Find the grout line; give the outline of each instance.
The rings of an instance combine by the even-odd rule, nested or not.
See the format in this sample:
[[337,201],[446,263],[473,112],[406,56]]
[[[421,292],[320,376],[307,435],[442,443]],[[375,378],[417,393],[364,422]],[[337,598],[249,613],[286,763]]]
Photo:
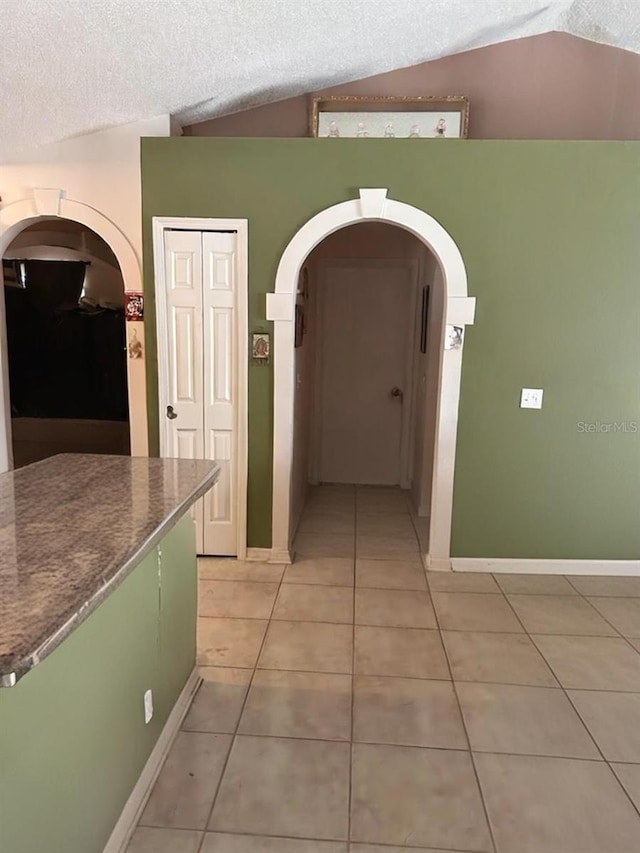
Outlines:
[[[282,576],[269,578],[251,577],[232,577],[234,576],[222,577],[212,576],[208,577],[203,575],[199,572],[198,579],[199,583],[211,583],[215,582],[224,583],[249,584],[263,585],[268,584],[278,584],[282,581]],[[283,568],[282,575],[286,572]]]
[[461,723],[468,746],[468,752],[472,766],[475,779],[494,853],[498,850],[492,825],[490,819],[487,805],[481,784],[473,752],[471,746],[471,742],[467,726],[455,681],[448,652],[443,638],[438,615],[434,607],[436,622],[438,628],[439,636],[451,682],[456,701]]
[[260,585],[273,584],[279,584],[281,580],[269,580],[255,579],[237,578],[199,577],[199,583],[210,583],[214,582],[229,583],[244,583]]
[[351,690],[350,705],[350,728],[349,751],[348,790],[347,809],[347,848],[351,849],[351,842],[352,828],[351,824],[353,789],[354,737],[355,676],[356,662],[356,571],[358,504],[358,490],[356,486],[354,497],[354,548],[353,571],[353,598],[352,615],[353,619],[352,630]]
[[582,595],[581,591],[580,591],[574,583],[572,583],[571,578],[570,576],[565,576],[570,586],[575,590],[577,594]]
[[[617,638],[621,638],[622,636],[618,629],[613,625],[592,605],[585,598],[584,600],[598,617],[608,625],[616,633],[612,634],[566,634],[563,636],[587,636]],[[510,599],[508,594],[504,594],[507,601],[516,614],[518,616],[516,609]],[[572,600],[583,598],[579,595],[575,596],[567,596]],[[520,621],[528,635],[530,633],[524,624],[524,622],[521,618]],[[547,634],[548,632],[535,631],[536,634],[541,635]],[[554,596],[548,596],[553,598]]]
[[[625,640],[635,653],[640,653],[630,642],[628,638],[621,635],[586,633],[564,633],[535,631],[531,633],[523,627],[523,631],[510,631],[502,629],[455,628],[444,626],[427,628],[427,627],[370,623],[357,623],[359,627],[385,628],[433,631],[439,630],[447,633],[500,634],[518,636],[525,634],[530,637],[537,636],[545,637],[580,638],[606,640]],[[298,622],[314,624],[348,625],[352,622],[329,621],[325,619],[266,617],[268,616],[222,616],[198,615],[198,619],[211,619],[235,621],[274,622]],[[424,589],[417,590],[413,589],[409,590],[380,587],[368,587],[356,586],[355,591],[373,589],[386,592],[424,592]],[[329,588],[352,589],[352,587],[317,584],[299,584],[322,589]],[[199,663],[200,666],[227,666],[233,669],[233,665]],[[286,583],[287,588],[298,584]],[[235,668],[249,668],[236,666]]]
[[[579,717],[582,723],[589,734],[601,755],[606,762],[610,772],[624,793],[636,812],[640,817],[640,804],[635,802],[611,765],[612,763],[605,756],[590,729],[585,719],[569,694],[567,689],[563,688],[565,695]],[[634,651],[639,652],[629,641],[628,637],[623,637],[619,631],[621,637]],[[579,589],[577,591],[580,597],[587,601],[593,607],[584,594]],[[610,625],[609,620],[594,607],[594,610]],[[615,626],[611,625],[616,631]],[[620,691],[610,691],[614,692]]]
[[313,588],[321,590],[332,589],[336,588],[341,589],[354,589],[354,583],[348,584],[316,584],[303,581],[296,581],[283,582],[283,587],[287,588],[304,587]]
[[262,652],[266,643],[272,616],[275,608],[276,602],[283,582],[282,577],[273,600],[270,614],[255,661],[244,698],[237,718],[235,727],[231,737],[229,748],[223,766],[205,825],[205,833],[202,838],[200,844],[195,853],[202,853],[207,830],[211,821],[217,800],[236,741],[241,720],[250,695],[256,673]]
[[[485,749],[465,747],[445,746],[433,743],[414,743],[398,741],[389,741],[369,739],[351,741],[344,739],[327,737],[275,734],[250,731],[239,732],[240,736],[263,739],[297,741],[309,741],[342,744],[352,743],[366,745],[399,747],[420,750],[426,749],[446,752],[506,755],[518,757],[543,758],[550,758],[563,760],[582,761],[599,765],[622,764],[630,766],[638,766],[637,762],[616,760],[612,761],[604,757],[598,748],[601,757],[521,751],[517,752],[500,749]],[[231,736],[231,732],[202,730],[183,730],[189,734],[204,734],[220,736]],[[450,684],[453,682],[440,680],[440,683]]]
[[[455,679],[456,683],[487,684],[528,687],[538,687],[557,690],[562,688],[558,681],[555,685],[494,680],[464,678],[466,679]],[[438,681],[450,684],[450,679],[428,677],[413,675],[396,675],[385,673],[360,673],[363,677],[426,681]],[[349,676],[349,672],[291,669],[277,669],[272,666],[267,668],[257,667],[260,672],[277,672],[296,673],[314,675],[330,675]],[[640,690],[617,690],[583,687],[567,687],[566,690],[578,690],[582,692],[611,693],[629,695],[640,695]],[[198,664],[198,668],[229,669],[247,671],[253,671],[253,667],[242,667],[219,664],[210,665],[204,664]],[[521,633],[514,636],[523,636]]]
[[617,578],[630,579],[638,576],[629,575],[625,576],[605,576],[583,575],[566,575],[565,578],[576,592],[579,595],[585,598],[618,598],[622,599],[631,598],[640,598],[640,591],[634,593],[625,591],[623,594],[603,593],[585,593],[580,590],[573,581],[593,577],[600,577],[609,580],[614,580]]
[[[615,630],[620,638],[624,640],[628,646],[632,648],[636,652],[640,654],[640,651],[630,641],[630,639],[639,639],[637,638],[630,638],[622,634],[608,618],[598,611],[596,607],[589,601],[588,597],[578,590],[577,591],[579,596],[585,600],[599,614],[601,618]],[[612,597],[610,596],[598,596],[601,597]],[[590,597],[596,597],[595,595]],[[619,595],[618,598],[622,598]]]
[[[235,831],[231,833],[214,831],[210,831],[210,834],[222,834],[240,838],[260,839],[265,838],[281,841],[281,840],[299,842],[311,842],[323,844],[342,845],[346,848],[350,846],[348,840],[337,838],[325,838],[321,839],[304,836],[291,836],[275,835],[271,833],[261,833],[241,832]],[[400,850],[409,852],[418,850],[427,850],[427,853],[434,848],[428,848],[400,847],[396,844],[389,844],[385,842],[377,842],[373,847],[387,850],[391,853],[398,853]],[[441,848],[437,849],[443,853],[483,853],[483,851],[463,851],[458,848]],[[367,843],[359,842],[351,842],[352,845],[357,843],[366,847],[371,846]]]
[[[345,839],[337,838],[323,838],[321,839],[304,836],[293,836],[275,835],[272,833],[254,833],[247,831],[244,832],[235,830],[231,832],[223,830],[205,830],[203,835],[223,835],[235,838],[242,838],[261,839],[266,838],[276,840],[282,840],[298,842],[314,842],[324,844],[336,844],[349,845]],[[175,829],[179,831],[201,832],[190,827],[168,827],[152,826],[151,828],[163,829],[168,831]],[[472,851],[457,851],[444,848],[442,853],[475,853]],[[396,853],[397,845],[390,845],[390,853]],[[201,847],[192,852],[199,853],[205,848]],[[389,847],[389,845],[384,844],[383,847]],[[158,849],[154,847],[154,853]],[[176,849],[172,847],[172,853]]]
[[[509,600],[505,594],[506,600],[521,623],[528,637],[534,644],[542,656],[556,678],[565,697],[596,749],[598,753],[636,812],[640,815],[640,809],[633,800],[615,773],[609,761],[608,762],[594,736],[568,693],[569,688],[565,687],[550,662],[536,643],[534,638],[528,631]],[[618,637],[604,637],[604,639],[615,639],[622,638],[620,634],[614,626],[610,626],[617,632]],[[593,610],[604,619],[594,606]],[[579,596],[586,600],[584,596],[578,591]],[[608,620],[605,620],[609,625]]]
[[[478,589],[470,589],[466,590],[460,589],[434,589],[433,593],[439,593],[455,595],[461,594],[486,595],[511,595],[526,596],[530,597],[543,595],[546,597],[575,599],[579,597],[577,593],[545,593],[529,592],[505,593],[499,586],[496,590]],[[429,572],[427,569],[428,575],[437,574],[446,575],[446,572]],[[464,576],[464,573],[455,573],[454,577],[459,577]],[[476,577],[482,573],[472,573]]]

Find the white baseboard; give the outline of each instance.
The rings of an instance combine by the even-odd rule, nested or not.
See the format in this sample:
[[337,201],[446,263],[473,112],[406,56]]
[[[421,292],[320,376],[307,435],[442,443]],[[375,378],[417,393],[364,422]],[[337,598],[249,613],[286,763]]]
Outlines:
[[452,560],[449,558],[437,558],[431,557],[427,554],[423,554],[423,560],[426,568],[430,571],[435,571],[450,572],[452,568]]
[[130,795],[102,853],[124,853],[138,822],[153,786],[160,772],[161,768],[194,696],[202,680],[196,667],[189,677],[174,706],[133,790]]
[[269,548],[248,547],[246,554],[246,561],[263,562],[269,562],[271,557],[271,549]]
[[640,576],[640,560],[579,560],[547,559],[471,558],[452,558],[450,562],[454,571],[465,572],[515,573],[573,575]]
[[271,549],[271,556],[269,562],[279,564],[285,564],[289,565],[293,563],[294,553],[287,549]]
[[264,548],[247,548],[246,560],[249,562],[253,561],[280,564],[292,564],[292,559],[291,551],[287,550]]

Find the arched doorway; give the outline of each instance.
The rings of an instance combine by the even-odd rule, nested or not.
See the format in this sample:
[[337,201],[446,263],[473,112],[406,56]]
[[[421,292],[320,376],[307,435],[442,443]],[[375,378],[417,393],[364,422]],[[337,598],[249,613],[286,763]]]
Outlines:
[[[141,297],[142,281],[140,263],[133,246],[116,224],[90,205],[68,198],[62,189],[34,189],[30,196],[0,207],[0,258],[15,238],[26,228],[44,218],[72,221],[92,230],[104,240],[115,256],[121,271],[126,293]],[[140,317],[127,323],[128,343],[142,343],[142,348],[138,347],[135,358],[127,358],[128,397],[132,455],[148,455],[148,439],[144,337],[144,322]],[[4,300],[0,298],[0,473],[11,468],[11,415],[4,313]]]
[[105,241],[92,230],[69,219],[41,217],[21,230],[6,248],[2,258],[5,324],[2,334],[6,342],[9,380],[11,451],[15,469],[62,452],[84,452],[129,455],[130,443],[126,345],[124,280],[116,257]]
[[428,537],[422,557],[431,568],[450,568],[450,544],[454,470],[464,326],[473,322],[476,299],[468,297],[466,271],[460,251],[447,231],[432,217],[415,207],[388,199],[386,189],[360,189],[358,199],[330,207],[310,219],[292,239],[282,256],[276,276],[275,293],[267,295],[267,319],[274,321],[274,427],[272,560],[290,560],[291,528],[291,485],[293,457],[295,381],[295,307],[299,274],[307,256],[325,237],[346,226],[365,221],[386,222],[407,229],[429,248],[437,260],[442,280],[443,345],[440,350],[436,411],[432,457],[431,495]]

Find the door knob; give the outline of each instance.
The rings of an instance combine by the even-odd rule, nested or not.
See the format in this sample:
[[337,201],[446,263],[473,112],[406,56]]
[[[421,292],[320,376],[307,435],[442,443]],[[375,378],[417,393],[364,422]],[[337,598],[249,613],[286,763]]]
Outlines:
[[403,399],[403,393],[402,389],[396,386],[392,388],[390,392],[390,396],[394,398],[399,398],[402,403]]
[[167,407],[166,414],[167,418],[171,420],[176,419],[178,416],[176,412],[174,410],[173,406],[169,405]]

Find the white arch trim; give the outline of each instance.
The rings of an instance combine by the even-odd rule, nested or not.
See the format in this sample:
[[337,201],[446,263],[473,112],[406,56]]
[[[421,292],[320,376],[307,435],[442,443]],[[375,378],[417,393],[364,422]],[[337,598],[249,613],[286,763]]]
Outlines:
[[[274,322],[274,410],[272,560],[290,559],[290,497],[293,450],[293,422],[295,383],[294,325],[295,295],[300,269],[311,250],[334,231],[362,221],[380,221],[402,227],[417,237],[433,252],[441,267],[445,290],[446,325],[464,326],[474,322],[475,298],[468,296],[466,270],[460,251],[451,236],[433,217],[413,206],[386,198],[388,189],[359,189],[359,198],[329,207],[310,219],[294,236],[284,251],[277,270],[274,293],[267,294],[267,319]],[[450,548],[455,454],[462,355],[462,345],[455,349],[443,349],[441,365],[438,410],[436,424],[428,555],[424,555],[426,563],[433,568],[450,569]]]
[[[106,241],[117,258],[123,278],[125,292],[142,292],[143,288],[140,262],[134,247],[117,225],[93,207],[82,202],[66,198],[63,189],[35,189],[32,196],[6,204],[0,208],[0,259],[16,235],[39,217],[56,217],[75,221],[91,229]],[[131,449],[132,455],[148,456],[148,428],[147,423],[145,358],[133,360],[127,359]],[[11,452],[11,442],[7,355],[5,335],[0,332],[0,472],[10,468]],[[5,329],[4,300],[0,298],[0,330]],[[142,323],[129,324],[138,327],[137,333],[138,339],[143,339]]]
[[65,198],[61,190],[35,189],[32,197],[19,200],[3,206],[0,210],[0,253],[3,254],[16,235],[28,225],[29,221],[42,217],[56,217],[75,221],[91,229],[104,239],[116,256],[123,276],[125,291],[137,292],[142,289],[141,267],[136,253],[131,243],[118,226],[94,208],[84,203]]

